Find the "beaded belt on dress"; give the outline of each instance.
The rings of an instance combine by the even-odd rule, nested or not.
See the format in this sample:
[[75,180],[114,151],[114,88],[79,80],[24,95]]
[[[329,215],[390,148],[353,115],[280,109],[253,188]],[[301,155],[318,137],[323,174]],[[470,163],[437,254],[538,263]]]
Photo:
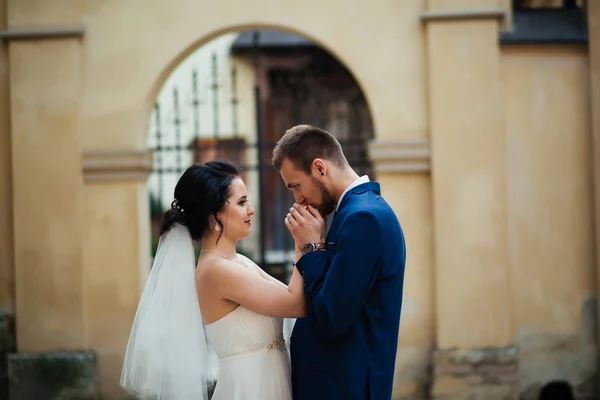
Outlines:
[[245,357],[254,354],[258,352],[267,350],[268,351],[274,350],[285,351],[287,350],[287,348],[283,333],[282,333],[267,346],[256,350],[245,353],[233,355],[228,357],[221,358],[220,361],[226,361],[239,358]]
[[277,350],[284,351],[287,349],[283,333],[270,343],[267,347],[268,350]]

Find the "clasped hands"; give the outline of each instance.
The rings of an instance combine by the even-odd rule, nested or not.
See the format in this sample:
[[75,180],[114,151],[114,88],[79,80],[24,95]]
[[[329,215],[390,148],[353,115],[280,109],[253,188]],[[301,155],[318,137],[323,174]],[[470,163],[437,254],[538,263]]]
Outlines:
[[300,251],[307,242],[325,242],[325,221],[317,209],[310,205],[306,206],[298,203],[294,203],[285,219],[285,224],[295,241],[296,251]]

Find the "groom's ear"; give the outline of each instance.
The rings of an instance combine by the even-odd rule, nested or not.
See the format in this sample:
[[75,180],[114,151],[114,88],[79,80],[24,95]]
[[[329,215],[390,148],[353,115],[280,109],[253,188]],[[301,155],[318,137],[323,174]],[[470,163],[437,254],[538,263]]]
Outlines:
[[316,171],[317,175],[322,176],[326,175],[327,170],[327,166],[323,159],[318,158],[313,161],[313,171]]

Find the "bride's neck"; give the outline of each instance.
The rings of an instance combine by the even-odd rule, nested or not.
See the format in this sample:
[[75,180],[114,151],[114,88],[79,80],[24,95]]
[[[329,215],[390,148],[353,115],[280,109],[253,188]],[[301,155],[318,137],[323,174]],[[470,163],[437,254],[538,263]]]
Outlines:
[[202,251],[211,251],[216,252],[221,255],[230,258],[235,258],[237,254],[236,247],[236,242],[229,240],[223,235],[222,235],[217,244],[218,235],[212,235],[204,237],[202,240]]

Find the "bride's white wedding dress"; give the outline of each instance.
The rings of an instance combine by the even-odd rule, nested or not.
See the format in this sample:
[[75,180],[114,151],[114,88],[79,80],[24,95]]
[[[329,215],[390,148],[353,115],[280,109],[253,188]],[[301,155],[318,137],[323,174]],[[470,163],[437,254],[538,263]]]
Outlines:
[[[287,400],[292,398],[290,360],[283,332],[283,319],[261,315],[240,306],[217,321],[206,325],[206,331],[209,339],[219,360],[219,371],[216,385],[212,400]],[[245,267],[253,270],[258,274],[259,267],[250,260],[244,256]]]

